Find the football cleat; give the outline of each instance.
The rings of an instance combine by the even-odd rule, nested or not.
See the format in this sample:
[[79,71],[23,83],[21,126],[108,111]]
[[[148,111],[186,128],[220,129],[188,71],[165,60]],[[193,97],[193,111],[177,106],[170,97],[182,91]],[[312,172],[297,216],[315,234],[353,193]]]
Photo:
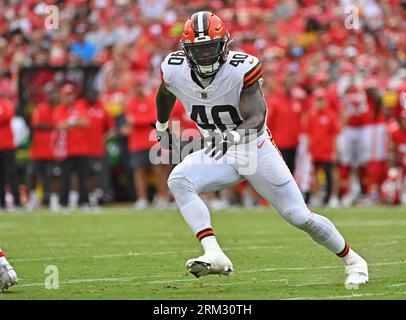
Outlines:
[[230,275],[233,271],[233,265],[229,259],[224,253],[220,252],[209,252],[201,256],[193,259],[189,259],[186,263],[186,267],[188,271],[196,277],[205,276],[209,274]]
[[17,275],[15,271],[10,264],[2,264],[4,265],[0,265],[0,288],[2,292],[10,287],[18,283]]
[[368,266],[366,261],[356,253],[352,252],[351,256],[346,260],[345,265],[346,263],[345,270],[346,274],[348,275],[345,281],[345,287],[348,289],[358,289],[360,285],[368,283],[369,278],[368,273]]

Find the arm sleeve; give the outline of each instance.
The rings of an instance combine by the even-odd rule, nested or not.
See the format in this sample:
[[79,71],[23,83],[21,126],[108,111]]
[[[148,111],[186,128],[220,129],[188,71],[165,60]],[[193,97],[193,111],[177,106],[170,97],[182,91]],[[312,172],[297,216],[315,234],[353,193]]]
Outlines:
[[172,92],[172,85],[173,87],[172,78],[172,66],[169,64],[168,63],[169,57],[170,59],[170,53],[169,55],[165,57],[165,58],[162,62],[160,68],[160,76],[161,80],[164,84],[168,90]]
[[257,58],[253,56],[249,56],[244,62],[245,66],[242,66],[244,72],[243,79],[243,89],[245,89],[249,87],[257,81],[262,78],[263,73],[262,70],[262,65],[258,58]]

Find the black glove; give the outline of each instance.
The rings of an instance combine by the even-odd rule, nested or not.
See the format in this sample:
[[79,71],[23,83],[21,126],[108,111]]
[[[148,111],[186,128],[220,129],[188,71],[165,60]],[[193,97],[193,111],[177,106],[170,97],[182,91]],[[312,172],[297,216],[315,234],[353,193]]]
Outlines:
[[171,133],[170,129],[168,127],[165,131],[157,130],[155,124],[151,124],[152,127],[156,130],[157,140],[159,142],[162,149],[171,150],[175,152],[179,152],[179,147],[177,143],[177,139],[175,135]]
[[228,131],[224,131],[223,133],[214,135],[211,138],[209,145],[205,151],[206,155],[210,153],[210,157],[214,157],[217,160],[224,156],[229,148],[237,143],[235,136],[230,132]]

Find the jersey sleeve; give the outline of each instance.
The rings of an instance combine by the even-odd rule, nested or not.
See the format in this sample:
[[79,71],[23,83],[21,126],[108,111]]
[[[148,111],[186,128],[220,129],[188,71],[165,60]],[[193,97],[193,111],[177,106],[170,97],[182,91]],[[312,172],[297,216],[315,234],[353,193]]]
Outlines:
[[167,55],[163,61],[162,62],[160,68],[160,76],[161,80],[165,85],[169,90],[173,84],[172,83],[172,72],[173,66],[170,64],[168,62],[171,57],[172,52],[171,54]]
[[245,89],[249,87],[257,81],[262,78],[263,74],[262,67],[262,65],[258,58],[257,58],[253,56],[249,56],[246,61],[246,62],[243,67],[243,87],[241,88]]

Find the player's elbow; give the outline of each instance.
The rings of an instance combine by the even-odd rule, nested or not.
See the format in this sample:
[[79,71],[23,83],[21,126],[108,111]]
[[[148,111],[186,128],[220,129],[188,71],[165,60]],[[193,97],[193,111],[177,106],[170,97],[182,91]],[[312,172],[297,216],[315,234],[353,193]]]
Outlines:
[[251,117],[250,116],[251,127],[254,129],[258,130],[258,131],[262,129],[264,125],[265,121],[265,115],[259,114],[258,114]]

